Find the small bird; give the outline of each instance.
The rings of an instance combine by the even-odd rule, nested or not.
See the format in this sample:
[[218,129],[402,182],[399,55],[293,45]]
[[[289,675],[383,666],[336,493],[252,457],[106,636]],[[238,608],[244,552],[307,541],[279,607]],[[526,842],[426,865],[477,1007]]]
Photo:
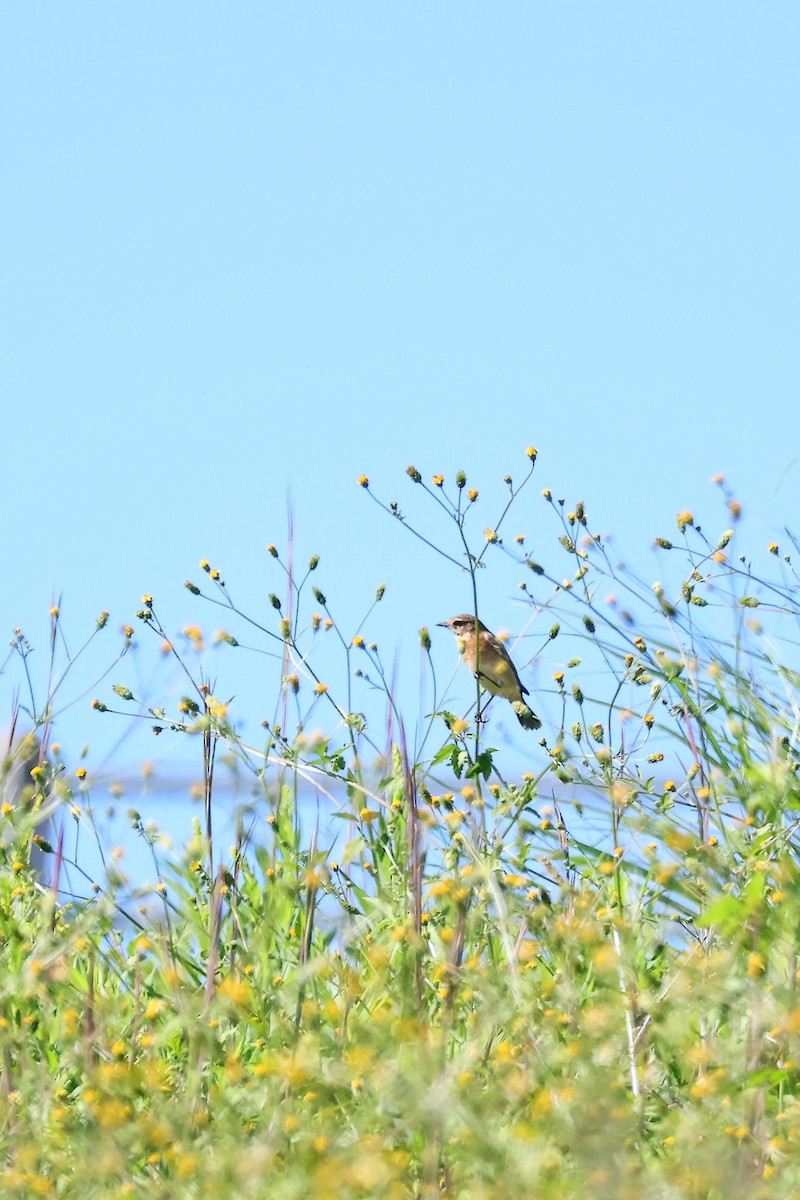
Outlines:
[[541,722],[522,698],[528,694],[507,651],[499,639],[477,618],[470,614],[459,614],[437,624],[448,629],[456,636],[465,665],[473,673],[482,689],[509,701],[520,723],[525,729],[534,730],[541,727]]

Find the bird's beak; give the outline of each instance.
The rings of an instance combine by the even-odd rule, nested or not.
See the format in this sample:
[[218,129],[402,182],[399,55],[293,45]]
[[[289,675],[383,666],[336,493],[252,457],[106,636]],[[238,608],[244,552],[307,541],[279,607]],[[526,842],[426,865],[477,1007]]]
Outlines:
[[446,623],[447,622],[440,622],[435,624],[438,627],[443,627],[447,628],[448,627]]

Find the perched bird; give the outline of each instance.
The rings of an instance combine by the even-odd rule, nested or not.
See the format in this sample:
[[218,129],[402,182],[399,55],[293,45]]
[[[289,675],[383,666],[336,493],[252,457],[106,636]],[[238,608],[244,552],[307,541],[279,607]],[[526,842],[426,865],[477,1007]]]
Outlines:
[[533,730],[540,728],[541,722],[522,698],[528,694],[506,649],[497,637],[489,631],[479,619],[470,614],[459,614],[438,624],[450,630],[456,637],[466,666],[473,673],[482,689],[509,700],[521,725],[526,729]]

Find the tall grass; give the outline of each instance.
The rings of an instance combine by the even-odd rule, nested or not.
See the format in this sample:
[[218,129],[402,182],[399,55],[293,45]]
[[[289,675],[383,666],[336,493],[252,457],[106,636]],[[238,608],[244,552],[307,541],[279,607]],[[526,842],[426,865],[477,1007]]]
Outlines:
[[[6,757],[0,878],[0,1097],[3,1195],[11,1197],[459,1197],[789,1197],[800,1191],[798,936],[798,588],[791,557],[772,544],[752,563],[736,553],[739,503],[720,485],[727,527],[710,541],[689,512],[678,514],[676,534],[658,538],[660,579],[642,581],[616,562],[581,503],[568,507],[546,490],[539,499],[554,521],[552,549],[530,557],[523,536],[506,537],[507,518],[533,480],[537,452],[529,448],[523,485],[512,483],[489,524],[463,473],[452,482],[408,468],[415,494],[451,524],[447,541],[429,532],[424,503],[414,519],[361,486],[409,531],[408,555],[442,554],[463,578],[480,616],[497,554],[519,565],[523,636],[512,650],[521,667],[539,651],[554,669],[535,697],[546,719],[541,736],[525,733],[535,771],[510,780],[497,747],[505,702],[476,693],[469,711],[453,711],[430,670],[434,704],[415,754],[383,657],[368,637],[370,612],[353,632],[344,631],[316,583],[317,557],[301,572],[269,547],[283,580],[257,620],[240,611],[216,568],[203,563],[204,584],[186,583],[196,600],[227,609],[238,630],[222,639],[246,653],[238,629],[249,628],[253,648],[279,656],[281,684],[259,746],[243,740],[220,685],[204,672],[195,623],[180,636],[164,628],[149,595],[140,609],[141,634],[173,658],[187,685],[178,703],[136,697],[119,659],[93,702],[105,721],[134,710],[151,726],[193,739],[202,773],[203,814],[180,854],[163,856],[157,832],[132,811],[131,826],[153,856],[155,888],[137,896],[106,847],[104,878],[83,882],[65,830],[94,831],[91,775],[63,759],[53,742],[55,665],[41,701],[25,705],[36,726]],[[250,781],[233,848],[222,845],[215,828],[215,789],[226,763]],[[354,671],[383,699],[381,718],[354,710]],[[330,804],[331,821],[302,818],[302,794],[309,785]],[[324,639],[338,641],[341,676],[318,669]],[[13,652],[28,671],[22,634]],[[11,787],[23,761],[26,786]],[[60,615],[54,611],[53,664]]]

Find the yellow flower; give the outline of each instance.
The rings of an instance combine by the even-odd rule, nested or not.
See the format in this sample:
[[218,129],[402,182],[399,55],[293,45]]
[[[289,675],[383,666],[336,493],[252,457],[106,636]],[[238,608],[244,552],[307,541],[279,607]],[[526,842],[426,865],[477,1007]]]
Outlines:
[[251,1005],[253,1000],[252,991],[248,983],[232,976],[227,976],[219,983],[218,990],[219,996],[240,1007],[247,1007]]
[[748,956],[747,977],[751,979],[756,979],[763,975],[766,969],[766,961],[763,955],[757,952],[753,952]]
[[203,634],[199,627],[192,625],[186,625],[183,630],[183,635],[191,642],[194,649],[199,652],[203,650]]

